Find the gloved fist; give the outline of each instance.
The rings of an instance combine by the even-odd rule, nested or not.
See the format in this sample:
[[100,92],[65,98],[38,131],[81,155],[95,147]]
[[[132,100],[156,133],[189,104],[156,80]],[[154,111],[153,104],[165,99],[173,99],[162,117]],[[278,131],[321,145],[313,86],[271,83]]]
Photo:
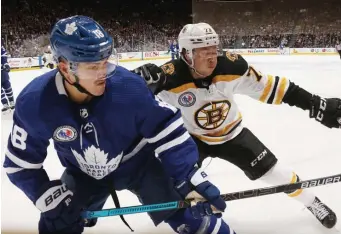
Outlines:
[[2,65],[1,70],[3,70],[7,72],[10,72],[10,68],[11,69],[8,63],[6,63]]
[[149,85],[154,83],[158,83],[160,79],[162,73],[162,69],[156,65],[155,64],[147,63],[149,64],[145,64],[131,71],[134,73],[139,75],[144,78],[148,86]]
[[201,196],[207,201],[198,201],[195,205],[191,207],[192,214],[194,218],[201,218],[202,216],[211,215],[215,214],[217,210],[223,212],[226,208],[226,204],[224,200],[220,196],[220,192],[218,188],[210,182],[209,182],[207,178],[207,174],[199,168],[195,167],[190,173],[187,178],[187,179],[182,181],[178,181],[175,186],[178,192],[182,195],[184,199],[193,191],[197,192]]
[[41,211],[41,220],[39,226],[40,230],[42,225],[46,228],[51,232],[72,231],[76,233],[81,233],[84,227],[84,223],[83,222],[80,215],[81,211],[81,207],[78,205],[73,196],[73,192],[67,189],[66,185],[59,180],[51,181],[47,184],[45,184],[41,189],[41,194],[35,202],[36,207]]
[[315,95],[312,98],[311,103],[311,107],[309,112],[310,114],[310,118],[314,118],[319,122],[324,125],[330,128],[341,128],[341,99],[337,98],[327,98],[325,99]]

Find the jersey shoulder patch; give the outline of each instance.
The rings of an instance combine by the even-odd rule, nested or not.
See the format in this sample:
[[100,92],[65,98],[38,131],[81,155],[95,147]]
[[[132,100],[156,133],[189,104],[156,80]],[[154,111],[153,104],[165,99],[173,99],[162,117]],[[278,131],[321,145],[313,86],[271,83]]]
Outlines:
[[160,67],[162,70],[164,74],[169,75],[173,75],[175,71],[175,67],[173,63],[169,62],[165,64]]
[[227,58],[233,62],[234,62],[239,59],[239,58],[238,54],[232,53],[228,51],[227,51],[225,52],[224,53],[224,54]]
[[239,54],[233,54],[225,51],[223,55],[218,57],[217,72],[218,74],[225,75],[239,75],[241,76],[247,72],[248,68],[248,64],[246,60]]
[[167,91],[176,89],[182,86],[193,82],[188,66],[185,62],[180,59],[176,60],[175,60],[168,62],[161,66],[161,68],[163,71],[165,78],[162,87],[159,87],[159,91],[165,90]]

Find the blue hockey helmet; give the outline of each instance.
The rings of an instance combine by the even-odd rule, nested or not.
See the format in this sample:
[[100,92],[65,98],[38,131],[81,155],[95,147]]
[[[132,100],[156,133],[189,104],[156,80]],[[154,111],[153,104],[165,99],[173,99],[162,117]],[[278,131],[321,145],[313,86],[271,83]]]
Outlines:
[[113,42],[112,38],[103,28],[103,27],[94,20],[85,16],[76,15],[71,17],[59,20],[54,26],[50,35],[50,41],[51,49],[54,57],[58,62],[60,58],[62,58],[70,62],[96,62],[110,57],[113,52]]
[[54,26],[51,32],[50,39],[50,44],[52,53],[55,60],[59,62],[63,59],[68,62],[70,70],[73,74],[76,82],[72,83],[62,74],[66,81],[77,88],[81,92],[91,95],[94,95],[86,89],[80,84],[80,80],[84,80],[88,79],[95,80],[111,77],[115,73],[118,59],[114,58],[116,54],[113,45],[112,37],[105,31],[101,25],[89,17],[76,15],[71,17],[59,20]]

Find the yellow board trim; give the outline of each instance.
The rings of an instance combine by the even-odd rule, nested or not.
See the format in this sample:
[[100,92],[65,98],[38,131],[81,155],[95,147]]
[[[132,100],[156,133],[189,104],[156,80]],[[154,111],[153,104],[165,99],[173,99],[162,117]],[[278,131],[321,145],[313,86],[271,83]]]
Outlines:
[[30,70],[38,70],[42,69],[38,66],[34,67],[27,67],[15,68],[11,68],[11,72],[23,71]]

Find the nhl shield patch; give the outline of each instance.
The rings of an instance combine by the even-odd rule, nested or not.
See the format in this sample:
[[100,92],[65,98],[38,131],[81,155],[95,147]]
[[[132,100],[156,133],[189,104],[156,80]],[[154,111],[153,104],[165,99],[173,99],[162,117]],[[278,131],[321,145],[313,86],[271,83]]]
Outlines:
[[182,94],[179,97],[178,102],[181,106],[188,107],[193,106],[196,100],[196,99],[195,95],[191,92],[186,92]]
[[73,127],[64,125],[66,126],[61,126],[57,128],[54,132],[53,137],[54,140],[64,142],[72,141],[76,139],[77,137],[77,131]]

